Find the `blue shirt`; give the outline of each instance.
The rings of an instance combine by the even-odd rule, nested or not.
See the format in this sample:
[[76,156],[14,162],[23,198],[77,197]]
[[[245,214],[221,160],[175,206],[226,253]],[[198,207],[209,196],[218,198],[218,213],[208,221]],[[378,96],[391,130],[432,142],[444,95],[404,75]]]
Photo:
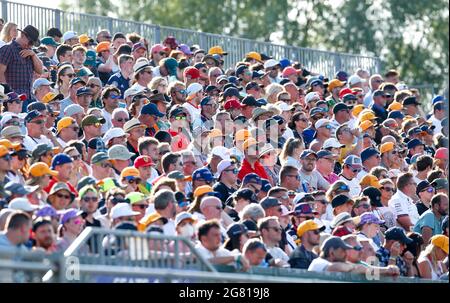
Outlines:
[[70,105],[74,104],[74,103],[70,97],[70,96],[66,98],[62,100],[61,99],[60,106],[60,111],[59,118],[61,118],[65,116],[64,113],[65,108],[69,106]]
[[124,94],[124,93],[130,86],[130,79],[128,79],[124,78],[120,71],[111,76],[107,82],[108,85],[112,85],[116,87],[120,90],[121,94],[122,99]]
[[414,227],[413,230],[418,233],[422,233],[422,228],[424,227],[428,227],[432,229],[432,235],[442,234],[443,233],[442,229],[442,225],[443,217],[442,218],[438,220],[430,208],[429,210],[425,211],[419,218]]

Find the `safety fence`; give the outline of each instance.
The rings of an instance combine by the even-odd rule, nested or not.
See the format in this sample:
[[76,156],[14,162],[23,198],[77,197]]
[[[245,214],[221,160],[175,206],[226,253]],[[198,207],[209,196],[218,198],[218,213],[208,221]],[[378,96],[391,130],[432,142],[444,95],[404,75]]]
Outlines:
[[280,45],[252,40],[190,30],[157,25],[114,18],[74,12],[68,12],[57,9],[41,7],[1,0],[1,15],[6,21],[10,20],[16,23],[21,27],[31,24],[39,28],[42,33],[51,27],[58,27],[62,31],[73,30],[79,33],[86,33],[92,37],[101,29],[107,29],[111,32],[136,32],[146,38],[153,43],[160,43],[168,35],[175,36],[179,42],[190,45],[197,44],[203,49],[207,49],[215,45],[221,45],[230,53],[225,59],[225,66],[229,67],[243,58],[250,50],[270,55],[279,60],[285,58],[299,62],[310,70],[317,71],[328,77],[333,76],[337,71],[342,70],[352,73],[358,68],[366,69],[372,73],[380,72],[380,59],[375,57],[325,51],[308,48]]

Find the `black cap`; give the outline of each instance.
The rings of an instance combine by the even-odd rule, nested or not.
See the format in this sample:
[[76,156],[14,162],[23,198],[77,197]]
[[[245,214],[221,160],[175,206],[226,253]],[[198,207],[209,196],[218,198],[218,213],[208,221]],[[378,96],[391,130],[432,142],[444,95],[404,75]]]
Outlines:
[[416,193],[418,196],[420,192],[429,187],[431,187],[431,184],[426,180],[424,180],[420,182],[417,185],[416,189]]
[[25,35],[31,42],[36,47],[40,45],[39,34],[39,30],[33,26],[31,25],[27,25],[26,27],[21,30],[19,28],[19,32],[20,31],[25,34]]
[[242,220],[242,224],[246,226],[248,231],[252,231],[257,232],[258,230],[257,224],[252,220],[248,219],[243,221]]
[[248,231],[247,227],[243,224],[239,223],[235,223],[231,225],[230,225],[228,229],[227,230],[227,234],[229,238],[233,238],[234,237],[239,236],[248,232]]
[[378,189],[372,186],[369,186],[362,191],[363,195],[369,197],[371,205],[377,207],[383,207],[383,205],[381,202],[381,191]]
[[347,196],[343,194],[341,194],[334,197],[331,202],[332,207],[335,208],[341,205],[343,205],[348,202],[352,202],[354,201]]
[[405,232],[402,228],[394,226],[385,231],[385,239],[388,240],[393,240],[398,241],[404,244],[410,244],[414,241],[407,237],[407,236]]
[[403,106],[415,104],[413,105],[420,105],[420,104],[417,100],[415,96],[409,96],[405,98],[402,103],[403,105]]
[[335,114],[340,111],[343,110],[349,110],[349,107],[344,103],[338,102],[340,103],[336,103],[333,108],[333,114]]
[[252,203],[258,203],[257,197],[256,196],[253,191],[247,188],[242,188],[244,189],[240,189],[233,194],[236,199],[242,199],[249,200],[251,204]]
[[231,97],[233,96],[238,97],[240,96],[239,91],[236,87],[230,87],[226,88],[223,94],[224,99],[225,98],[227,97]]
[[258,107],[262,105],[251,95],[247,95],[241,102],[242,105],[251,106],[256,106]]
[[282,203],[277,200],[276,198],[271,197],[267,197],[262,200],[261,200],[260,204],[264,210],[268,209],[269,208],[281,205]]

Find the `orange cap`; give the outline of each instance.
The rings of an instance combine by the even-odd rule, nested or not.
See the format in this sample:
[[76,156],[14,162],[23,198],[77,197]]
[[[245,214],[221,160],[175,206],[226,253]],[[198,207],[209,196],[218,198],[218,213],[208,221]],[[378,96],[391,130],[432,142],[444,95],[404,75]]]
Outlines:
[[140,178],[140,173],[138,169],[134,167],[125,167],[127,168],[123,169],[120,175],[121,178],[129,177],[133,177]]
[[98,44],[96,48],[96,52],[99,53],[103,51],[110,51],[110,42],[106,41],[103,41]]
[[34,177],[40,177],[45,175],[56,176],[58,175],[58,171],[52,170],[49,167],[46,163],[42,162],[37,162],[30,166],[29,170],[29,174]]

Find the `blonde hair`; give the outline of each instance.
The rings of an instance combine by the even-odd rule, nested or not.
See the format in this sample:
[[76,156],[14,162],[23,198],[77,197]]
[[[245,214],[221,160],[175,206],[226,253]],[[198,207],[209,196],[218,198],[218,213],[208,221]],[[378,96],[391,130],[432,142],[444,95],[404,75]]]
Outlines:
[[14,26],[17,30],[17,24],[11,22],[7,22],[4,26],[0,34],[0,40],[1,40],[7,43],[11,42],[13,38],[10,34],[12,28],[13,30]]
[[288,156],[292,156],[294,149],[302,147],[303,149],[304,147],[302,140],[296,138],[290,137],[285,143],[281,152],[279,156],[281,164],[284,165],[288,157]]
[[150,89],[151,90],[156,90],[158,86],[159,86],[161,82],[165,81],[167,83],[166,79],[162,77],[156,77],[152,79],[148,86]]
[[281,92],[285,92],[284,86],[281,85],[277,83],[273,83],[269,85],[268,85],[266,89],[268,103],[275,103],[277,100],[277,95]]
[[440,248],[430,243],[426,247],[421,253],[419,257],[420,258],[426,258],[429,256],[431,256],[431,264],[433,271],[438,272],[440,271],[440,269],[438,265],[438,260],[436,255],[436,251]]

